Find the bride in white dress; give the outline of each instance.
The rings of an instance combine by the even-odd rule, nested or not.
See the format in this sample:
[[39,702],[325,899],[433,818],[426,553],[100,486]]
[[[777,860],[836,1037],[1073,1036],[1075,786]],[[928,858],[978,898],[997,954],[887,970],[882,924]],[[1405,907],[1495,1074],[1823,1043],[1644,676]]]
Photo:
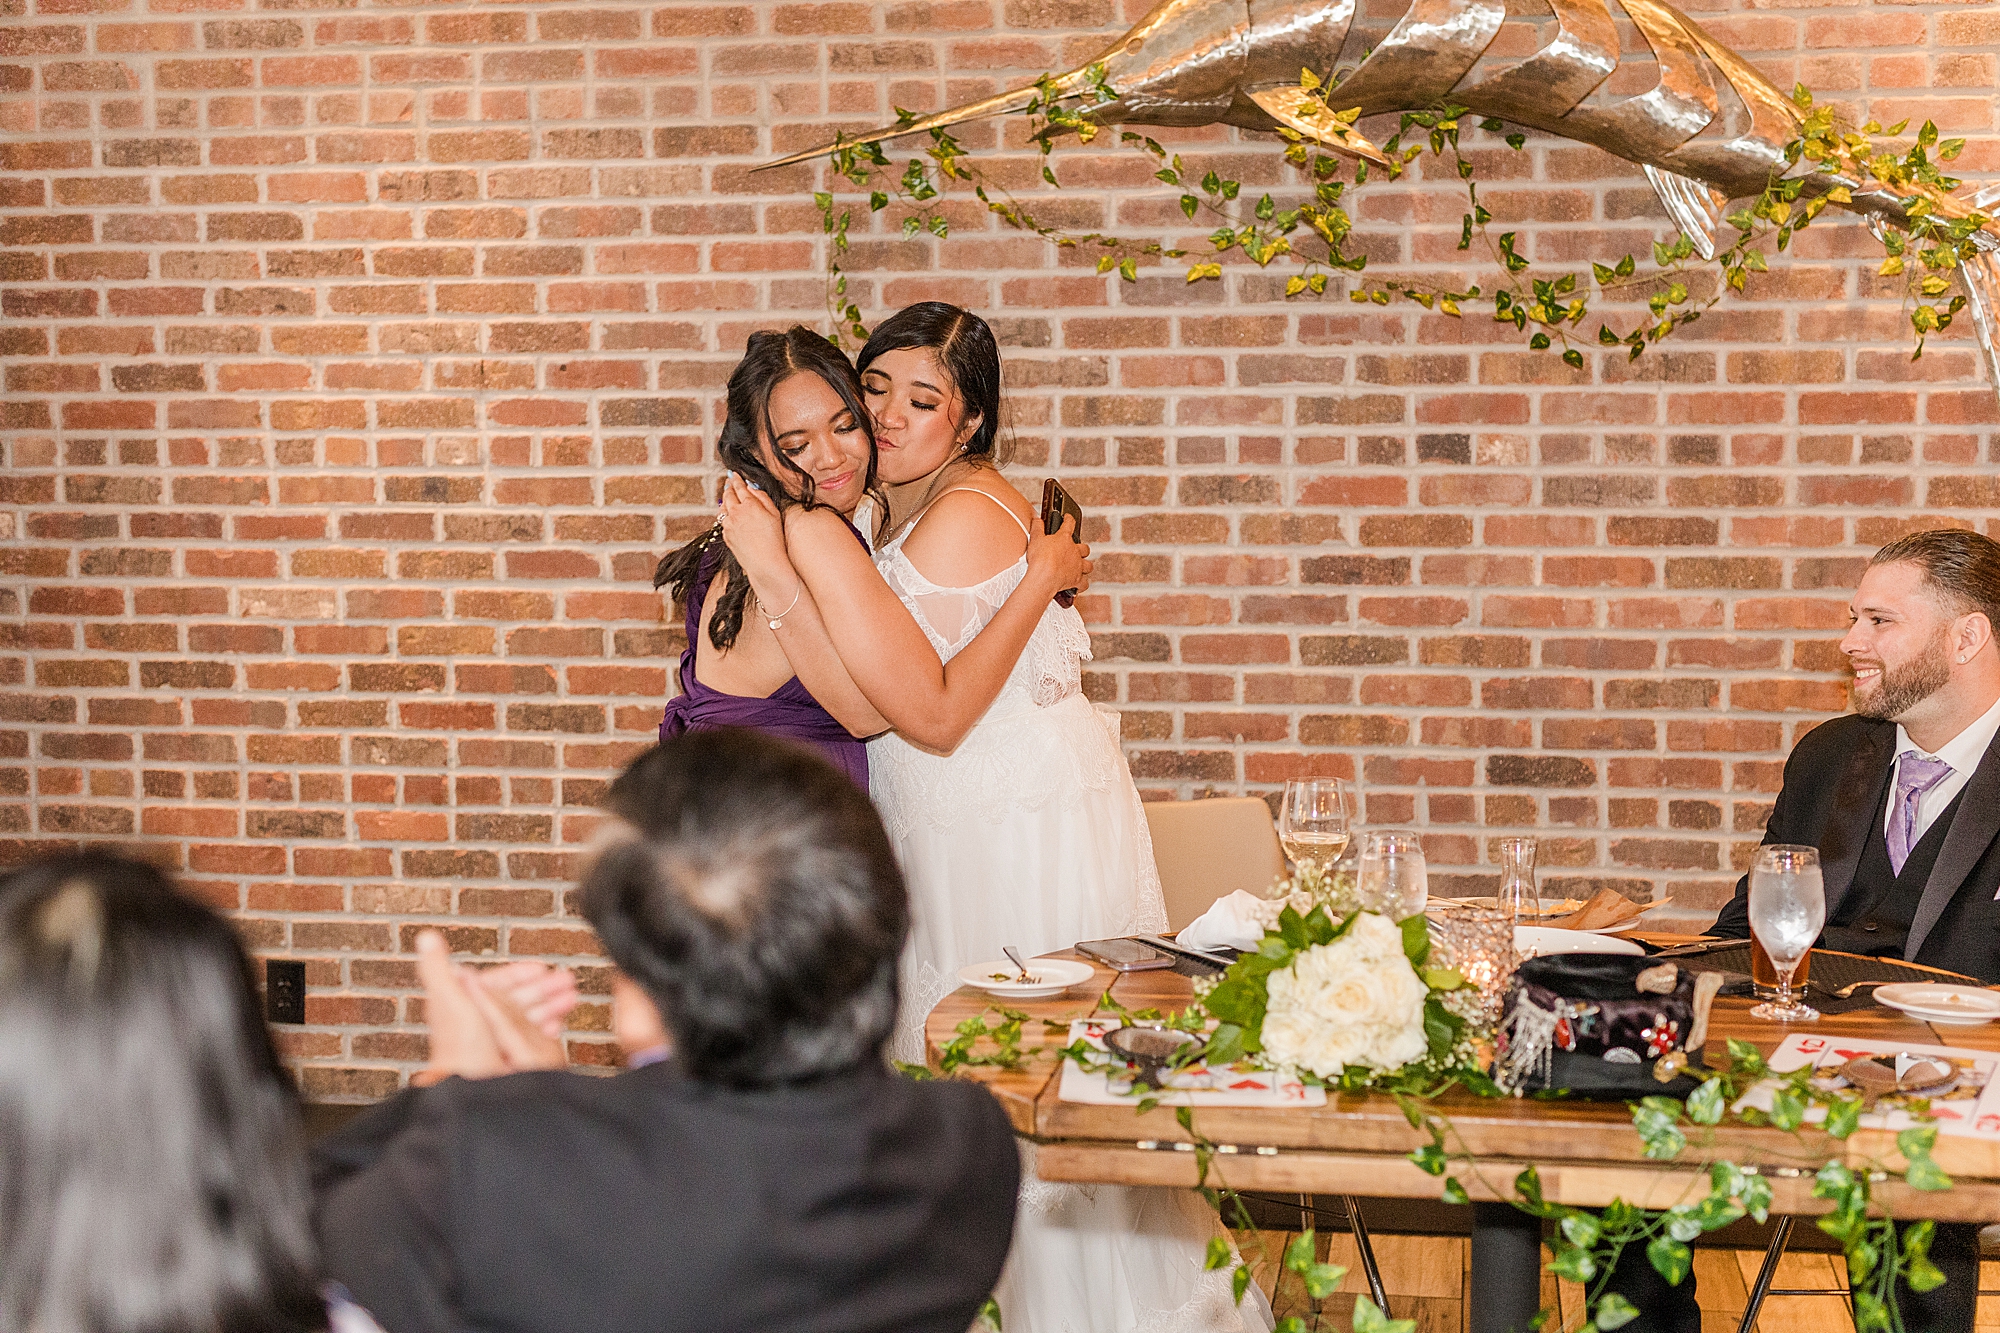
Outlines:
[[[763,605],[783,607],[796,596],[805,613],[785,616],[785,649],[811,690],[816,672],[842,667],[894,731],[869,742],[870,787],[910,884],[913,925],[904,965],[902,1014],[894,1054],[921,1062],[923,1017],[956,983],[956,969],[1015,945],[1025,956],[1164,926],[1165,914],[1141,803],[1115,738],[1115,715],[1102,714],[1081,693],[1081,664],[1090,657],[1088,633],[1075,610],[1049,601],[1024,550],[1041,542],[1032,509],[993,466],[1001,390],[997,349],[984,320],[944,303],[923,303],[885,321],[858,358],[888,505],[875,539],[875,575],[861,570],[852,536],[795,508],[780,522],[774,509],[738,483],[725,487],[724,531]],[[996,1294],[1007,1333],[1234,1333],[1271,1328],[1271,1313],[1253,1287],[1240,1309],[1231,1302],[1226,1269],[1205,1273],[1202,1258],[1220,1223],[1193,1191],[1048,1184],[1026,1172],[1014,1249]],[[994,694],[1001,642],[1016,635],[1034,596],[1040,617]],[[984,670],[950,680],[953,661],[977,639]],[[920,629],[931,663],[912,662],[905,625]]]

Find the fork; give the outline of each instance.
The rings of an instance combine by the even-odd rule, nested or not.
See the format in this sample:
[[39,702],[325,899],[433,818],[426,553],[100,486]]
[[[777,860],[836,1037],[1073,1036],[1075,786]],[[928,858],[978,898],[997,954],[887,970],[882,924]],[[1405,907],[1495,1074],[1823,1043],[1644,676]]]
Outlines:
[[1893,983],[1885,980],[1865,980],[1854,982],[1829,992],[1833,998],[1843,999],[1851,997],[1856,990],[1865,986],[1879,986]]

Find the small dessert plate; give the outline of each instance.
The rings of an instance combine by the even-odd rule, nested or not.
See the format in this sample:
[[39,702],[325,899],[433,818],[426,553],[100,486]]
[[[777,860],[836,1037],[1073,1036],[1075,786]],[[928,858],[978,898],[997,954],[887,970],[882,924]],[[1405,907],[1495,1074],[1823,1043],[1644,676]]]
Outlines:
[[1878,1003],[1900,1010],[1924,1021],[1946,1026],[1983,1024],[2000,1016],[2000,993],[1971,987],[1930,983],[1900,983],[1876,987],[1873,993]]
[[1017,1000],[1044,998],[1059,994],[1095,975],[1095,970],[1090,964],[1073,960],[1038,958],[1027,960],[1027,968],[1032,981],[1018,981],[1018,969],[1006,959],[975,963],[959,969],[958,978],[964,985],[979,989],[998,998]]
[[1521,926],[1515,929],[1515,952],[1521,958],[1569,953],[1640,955],[1645,951],[1632,941],[1595,933],[1558,928]]

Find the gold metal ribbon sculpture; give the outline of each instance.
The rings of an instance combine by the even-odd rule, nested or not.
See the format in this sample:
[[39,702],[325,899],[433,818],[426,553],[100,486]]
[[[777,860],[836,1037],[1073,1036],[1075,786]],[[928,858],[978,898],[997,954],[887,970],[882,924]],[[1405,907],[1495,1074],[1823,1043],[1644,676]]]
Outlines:
[[[1757,195],[1788,168],[1784,147],[1798,137],[1803,118],[1789,99],[1740,57],[1665,0],[1618,0],[1658,60],[1658,80],[1652,90],[1597,106],[1582,105],[1615,72],[1620,60],[1620,35],[1607,0],[1416,0],[1388,34],[1322,100],[1300,86],[1301,70],[1333,71],[1356,15],[1356,0],[1165,0],[1099,55],[1048,83],[1055,95],[1082,95],[1096,86],[1096,68],[1116,99],[1081,108],[1096,123],[1174,126],[1222,123],[1254,131],[1290,130],[1340,153],[1384,164],[1383,154],[1332,109],[1370,115],[1427,109],[1447,100],[1470,111],[1593,145],[1642,166],[1669,216],[1706,259],[1714,256],[1713,236],[1728,199]],[[1845,187],[1841,206],[1865,216],[1873,227],[1905,225],[1914,205],[1934,218],[1963,219],[1975,211],[1975,201],[1920,183],[1887,187],[1850,158],[1834,171],[1816,167],[1804,176],[1802,193],[1813,197]],[[1980,252],[1959,267],[1993,381],[2000,383],[2000,223],[1989,220],[1972,236]],[[844,144],[865,144],[1030,108],[1045,92],[1029,86],[777,160],[772,167],[826,155]],[[1553,16],[1556,33],[1528,58],[1491,74],[1474,70],[1508,21],[1545,28]],[[1714,71],[1740,102],[1749,123],[1740,135],[1704,134],[1718,119],[1721,106]]]

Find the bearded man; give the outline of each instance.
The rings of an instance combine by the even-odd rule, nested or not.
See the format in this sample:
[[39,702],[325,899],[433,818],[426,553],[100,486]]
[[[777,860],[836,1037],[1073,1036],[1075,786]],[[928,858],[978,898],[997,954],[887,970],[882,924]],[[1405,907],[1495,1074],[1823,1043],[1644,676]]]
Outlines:
[[[1940,529],[1907,535],[1876,552],[1849,606],[1853,625],[1840,644],[1853,668],[1853,713],[1822,724],[1799,741],[1789,759],[1763,842],[1813,845],[1820,850],[1827,911],[1821,947],[1902,959],[2000,982],[2000,745],[2000,649],[1994,631],[2000,620],[2000,543],[1973,532]],[[1747,874],[1709,932],[1724,937],[1749,937]]]

